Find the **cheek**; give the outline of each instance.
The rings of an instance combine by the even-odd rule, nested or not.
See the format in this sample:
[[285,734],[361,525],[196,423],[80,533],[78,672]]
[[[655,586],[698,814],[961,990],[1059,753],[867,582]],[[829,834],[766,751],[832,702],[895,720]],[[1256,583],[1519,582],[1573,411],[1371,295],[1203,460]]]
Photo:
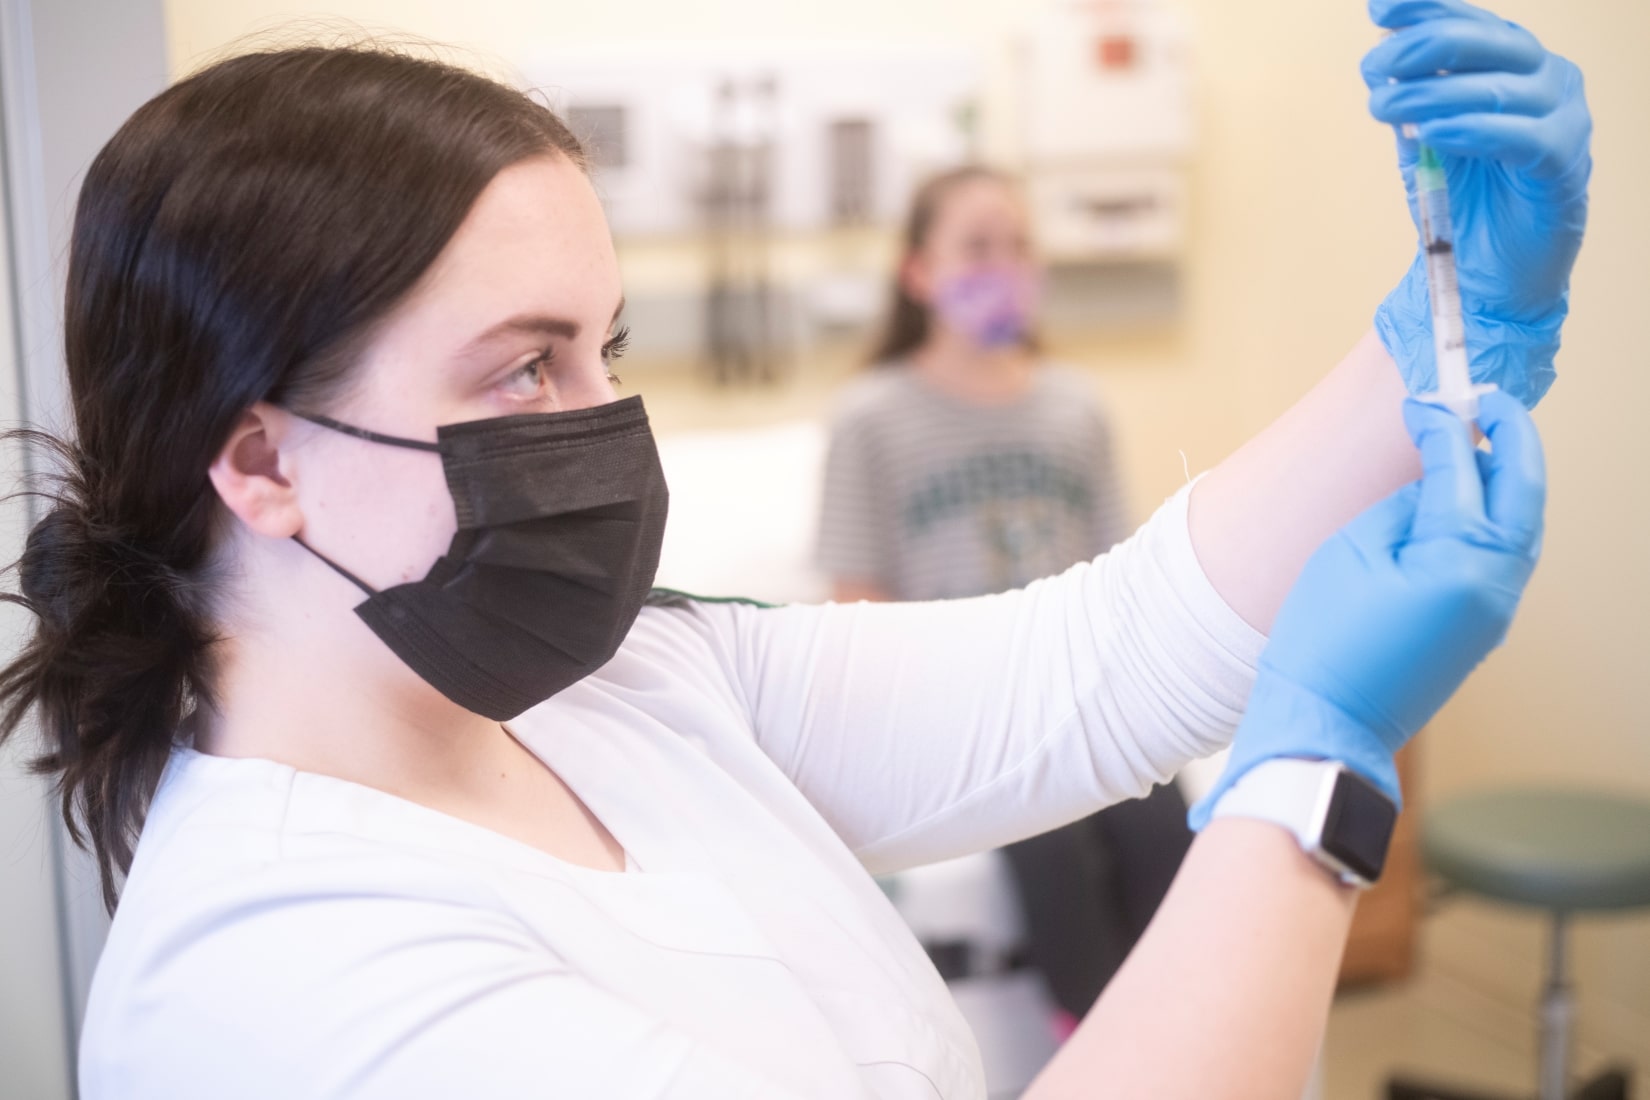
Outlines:
[[449,545],[456,530],[456,515],[438,455],[342,440],[338,461],[328,463],[325,482],[314,487],[313,502],[305,504],[306,532],[315,540],[312,544],[379,590],[422,578]]
[[970,265],[965,261],[955,257],[939,257],[929,256],[917,267],[909,286],[916,300],[930,306],[935,305],[937,297],[959,278],[969,273]]

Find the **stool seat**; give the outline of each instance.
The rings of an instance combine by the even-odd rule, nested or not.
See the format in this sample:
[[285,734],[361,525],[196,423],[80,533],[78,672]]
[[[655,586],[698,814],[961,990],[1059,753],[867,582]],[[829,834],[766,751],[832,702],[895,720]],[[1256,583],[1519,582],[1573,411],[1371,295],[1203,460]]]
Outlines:
[[1563,912],[1650,907],[1650,801],[1602,793],[1545,789],[1513,789],[1467,795],[1448,800],[1429,811],[1423,825],[1423,853],[1430,869],[1456,886],[1501,901]]

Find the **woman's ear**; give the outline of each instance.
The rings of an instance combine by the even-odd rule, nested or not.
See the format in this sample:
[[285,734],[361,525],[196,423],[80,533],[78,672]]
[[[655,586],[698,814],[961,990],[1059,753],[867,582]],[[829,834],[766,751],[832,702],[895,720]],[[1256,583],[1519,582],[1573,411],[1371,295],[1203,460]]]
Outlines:
[[291,424],[291,415],[267,403],[259,402],[243,413],[209,468],[209,476],[223,504],[253,532],[272,538],[288,538],[302,530],[303,520],[295,490],[286,474],[281,445]]

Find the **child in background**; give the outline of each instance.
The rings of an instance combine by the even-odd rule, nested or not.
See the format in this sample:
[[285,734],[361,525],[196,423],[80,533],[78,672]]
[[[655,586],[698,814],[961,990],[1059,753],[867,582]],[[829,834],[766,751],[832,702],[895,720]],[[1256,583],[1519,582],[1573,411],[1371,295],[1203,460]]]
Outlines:
[[937,177],[918,189],[908,218],[887,327],[871,356],[872,372],[849,387],[832,428],[818,558],[833,583],[835,599],[916,600],[967,597],[1019,587],[1101,553],[1129,532],[1115,471],[1108,420],[1087,378],[1041,361],[1033,328],[1041,277],[1033,257],[1025,208],[1014,182],[990,168],[964,167]]
[[[1027,212],[1015,181],[996,170],[972,165],[938,176],[917,190],[905,228],[887,325],[871,358],[871,370],[847,388],[831,429],[817,556],[838,601],[943,599],[975,596],[1017,588],[1101,554],[1129,532],[1115,466],[1109,419],[1088,378],[1042,360],[1033,325],[1043,278],[1033,255]],[[1183,802],[1173,786],[1004,849],[1025,915],[1027,960],[1041,972],[1063,1017],[1053,1024],[1061,1032],[1086,1011],[1146,926],[1190,843]]]

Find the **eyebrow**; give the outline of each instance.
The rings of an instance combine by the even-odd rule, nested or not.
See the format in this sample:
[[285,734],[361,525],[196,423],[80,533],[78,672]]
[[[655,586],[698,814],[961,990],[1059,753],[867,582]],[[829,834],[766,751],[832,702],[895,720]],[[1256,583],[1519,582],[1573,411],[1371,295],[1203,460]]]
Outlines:
[[[475,350],[504,336],[526,333],[527,334],[556,336],[572,341],[582,330],[582,326],[576,321],[539,314],[522,314],[507,319],[489,328],[469,342],[461,353]],[[626,301],[622,296],[607,327],[615,323],[625,307]]]

